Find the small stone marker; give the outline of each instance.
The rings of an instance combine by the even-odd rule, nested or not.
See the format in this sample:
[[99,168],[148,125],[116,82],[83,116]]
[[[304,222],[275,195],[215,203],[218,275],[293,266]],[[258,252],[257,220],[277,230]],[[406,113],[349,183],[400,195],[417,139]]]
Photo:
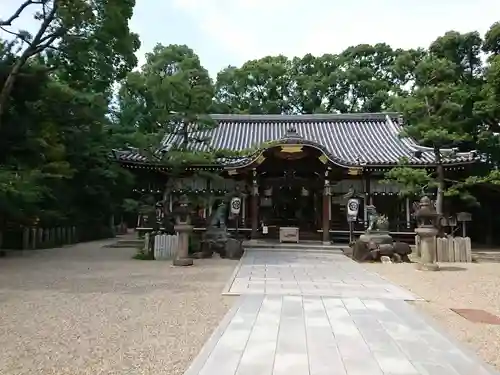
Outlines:
[[448,255],[448,261],[451,262],[455,262],[455,256],[454,245],[454,241],[447,241]]
[[460,253],[460,243],[461,241],[457,238],[453,239],[452,237],[450,242],[454,243],[453,244],[454,254],[454,261],[457,262],[461,262]]
[[472,262],[472,256],[471,241],[470,237],[465,237],[465,241],[466,255],[466,262]]
[[385,264],[389,263],[393,263],[392,262],[389,256],[381,256],[380,260],[382,264],[383,263]]
[[465,238],[460,238],[460,240],[458,242],[458,251],[459,249],[460,262],[466,262],[467,260],[466,247],[466,243]]
[[440,262],[447,262],[449,261],[448,252],[448,239],[444,238],[437,238],[437,261]]
[[472,322],[476,323],[480,323],[494,325],[500,325],[500,317],[492,314],[484,310],[476,309],[450,309],[464,318]]

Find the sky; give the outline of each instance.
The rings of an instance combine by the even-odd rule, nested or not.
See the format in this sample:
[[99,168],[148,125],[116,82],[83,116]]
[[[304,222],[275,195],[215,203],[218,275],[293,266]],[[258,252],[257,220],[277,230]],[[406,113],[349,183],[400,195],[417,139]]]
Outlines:
[[[409,48],[426,47],[439,36],[450,30],[465,32],[477,30],[483,35],[494,22],[500,21],[500,1],[495,0],[282,0],[136,0],[136,7],[130,25],[132,30],[139,34],[142,44],[138,54],[140,64],[144,63],[144,54],[149,51],[157,44],[185,44],[194,49],[213,77],[227,65],[240,65],[249,60],[271,55],[283,54],[290,57],[311,53],[315,55],[340,52],[349,46],[365,43],[373,44],[384,42],[395,48]],[[7,18],[22,0],[0,0],[0,18]],[[15,25],[16,28],[32,30],[38,25],[27,12]]]

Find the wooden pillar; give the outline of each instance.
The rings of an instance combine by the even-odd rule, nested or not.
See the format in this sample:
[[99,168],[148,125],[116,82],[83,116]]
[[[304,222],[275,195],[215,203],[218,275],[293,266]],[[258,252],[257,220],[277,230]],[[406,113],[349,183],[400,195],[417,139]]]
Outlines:
[[407,229],[410,229],[411,225],[411,216],[410,203],[410,199],[407,197],[406,196],[405,203],[406,219],[406,223]]
[[252,178],[251,201],[251,239],[257,239],[258,235],[258,228],[259,224],[258,220],[259,214],[259,189],[257,181],[257,171],[253,168],[252,174]]
[[240,214],[242,222],[242,224],[241,222],[242,228],[246,228],[246,205],[247,195],[245,192],[242,196],[241,215]]
[[370,179],[370,175],[366,175],[364,176],[365,184],[365,193],[364,206],[363,204],[364,210],[364,223],[365,229],[368,228],[369,222],[368,224],[367,206],[373,204],[373,199],[371,193]]
[[330,228],[330,217],[331,195],[331,191],[330,182],[328,178],[328,169],[325,173],[324,185],[323,194],[322,201],[323,199],[322,210],[322,227],[323,232],[322,236],[322,240],[324,244],[330,244],[330,236],[329,232]]

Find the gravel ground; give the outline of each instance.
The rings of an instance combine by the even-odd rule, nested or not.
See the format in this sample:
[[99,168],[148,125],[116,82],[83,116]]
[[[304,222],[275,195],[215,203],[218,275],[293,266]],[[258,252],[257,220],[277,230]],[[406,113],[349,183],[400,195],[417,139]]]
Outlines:
[[461,308],[482,309],[500,317],[500,263],[488,263],[468,264],[460,263],[450,264],[443,263],[441,272],[429,272],[415,271],[415,264],[365,264],[367,268],[378,273],[387,279],[408,289],[429,302],[414,302],[418,309],[431,316],[451,335],[477,352],[482,359],[500,370],[500,326],[475,323],[466,320],[449,309],[454,308]]
[[107,242],[94,242],[61,249],[35,251],[0,259],[0,375],[40,374],[44,375],[115,374],[142,374],[167,375],[182,374],[196,355],[233,302],[230,297],[222,297],[221,292],[237,262],[218,258],[195,261],[195,267],[174,269],[169,262],[132,260],[135,249],[101,248]]

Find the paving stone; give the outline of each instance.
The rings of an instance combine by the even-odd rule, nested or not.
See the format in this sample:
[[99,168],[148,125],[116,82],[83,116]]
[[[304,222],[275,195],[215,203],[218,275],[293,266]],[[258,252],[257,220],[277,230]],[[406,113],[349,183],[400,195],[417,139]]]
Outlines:
[[[231,288],[235,294],[246,294],[238,300],[238,308],[227,327],[214,334],[219,340],[210,340],[204,351],[211,354],[194,362],[198,367],[188,370],[189,374],[218,375],[325,375],[499,375],[446,336],[404,300],[416,298],[412,294],[367,271],[360,265],[338,254],[304,255],[260,251],[258,255],[246,254]],[[247,276],[240,275],[242,269]]]
[[380,367],[373,357],[367,357],[355,359],[351,358],[347,359],[343,359],[344,366],[346,371],[347,375],[386,375],[382,371]]
[[414,365],[421,375],[461,375],[449,365],[444,365],[426,362],[414,362]]
[[419,375],[418,371],[413,365],[408,358],[400,353],[396,352],[391,353],[381,352],[375,352],[374,356],[383,373],[385,374],[390,373],[390,374],[413,375]]
[[283,298],[283,304],[281,314],[280,328],[277,340],[276,352],[274,364],[273,375],[280,375],[309,374],[309,368],[307,350],[306,334],[302,299],[300,296],[295,297],[287,296]]
[[[391,298],[413,300],[418,298],[403,289],[389,283],[377,275],[366,270],[359,264],[341,254],[323,254],[317,256],[313,254],[299,254],[290,252],[256,251],[247,251],[242,259],[241,267],[237,273],[228,294],[244,294],[250,289],[252,293],[258,292],[275,294],[274,283],[294,285],[290,290],[283,291],[283,294],[294,294],[337,297],[342,298],[352,297],[361,298]],[[266,284],[264,290],[259,284],[263,282]]]
[[204,366],[199,372],[200,375],[234,375],[237,369],[239,362],[248,340],[262,303],[262,298],[250,296],[242,301],[241,305],[207,360]]
[[263,302],[249,338],[247,345],[242,355],[236,374],[241,375],[272,374],[280,319],[280,315],[282,303],[282,297],[267,297]]

